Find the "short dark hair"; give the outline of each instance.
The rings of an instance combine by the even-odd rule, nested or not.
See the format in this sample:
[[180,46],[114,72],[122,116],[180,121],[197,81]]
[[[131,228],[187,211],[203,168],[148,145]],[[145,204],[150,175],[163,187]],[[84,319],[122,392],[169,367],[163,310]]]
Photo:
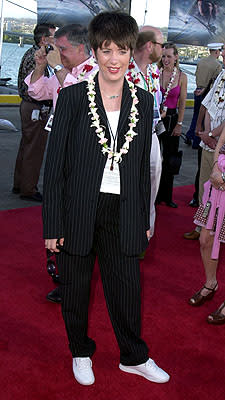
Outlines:
[[67,40],[75,47],[81,44],[83,44],[86,52],[88,55],[90,51],[90,46],[88,40],[88,33],[87,28],[79,24],[70,24],[65,26],[58,29],[55,33],[54,37],[57,39],[63,36],[66,36]]
[[98,48],[102,48],[103,43],[106,42],[107,45],[113,42],[119,47],[123,49],[127,49],[134,50],[136,44],[138,32],[138,26],[134,18],[129,15],[128,14],[116,11],[110,12],[103,12],[95,16],[90,23],[88,29],[88,33],[89,39],[91,46],[96,52]]
[[154,31],[148,30],[150,31],[146,31],[140,32],[139,31],[138,36],[136,44],[136,49],[139,50],[148,42],[150,41],[154,43],[155,41],[156,43],[156,36]]
[[49,29],[56,29],[55,25],[51,24],[44,23],[42,24],[37,24],[35,27],[33,32],[34,36],[34,40],[36,45],[40,45],[39,44],[41,40],[42,36],[48,37],[50,36],[50,32]]

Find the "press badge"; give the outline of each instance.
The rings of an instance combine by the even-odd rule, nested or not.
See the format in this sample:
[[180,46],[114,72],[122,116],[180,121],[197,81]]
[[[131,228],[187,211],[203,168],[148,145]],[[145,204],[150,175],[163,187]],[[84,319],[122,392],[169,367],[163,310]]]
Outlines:
[[53,120],[54,114],[51,114],[46,124],[45,129],[46,130],[50,132],[52,127]]
[[211,207],[211,201],[207,201],[207,202],[202,215],[204,218],[208,217],[209,212]]

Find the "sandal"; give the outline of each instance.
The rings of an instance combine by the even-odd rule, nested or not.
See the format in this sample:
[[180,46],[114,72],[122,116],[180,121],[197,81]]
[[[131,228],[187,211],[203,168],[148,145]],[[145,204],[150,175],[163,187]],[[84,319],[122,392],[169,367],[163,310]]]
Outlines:
[[221,312],[225,306],[225,300],[220,307],[214,312],[212,313],[208,316],[207,321],[208,323],[216,325],[220,325],[225,323],[225,315],[221,313]]
[[[189,299],[188,303],[193,306],[200,306],[206,302],[207,300],[211,300],[213,297],[218,287],[218,283],[213,287],[215,288],[209,288],[204,285],[201,289],[197,292]],[[206,289],[211,292],[207,295],[203,296],[201,293],[203,289]]]

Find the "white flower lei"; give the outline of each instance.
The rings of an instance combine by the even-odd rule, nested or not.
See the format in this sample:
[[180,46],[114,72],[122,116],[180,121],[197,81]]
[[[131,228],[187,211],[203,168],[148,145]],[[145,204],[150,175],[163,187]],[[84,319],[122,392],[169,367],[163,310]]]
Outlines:
[[[175,66],[174,65],[173,71],[171,75],[170,80],[167,87],[166,91],[163,98],[163,105],[165,104],[168,94],[175,79],[177,71],[177,67]],[[160,74],[162,71],[161,69]]]
[[218,84],[214,93],[214,101],[217,106],[218,104],[219,103],[224,102],[225,98],[225,89],[224,92],[221,96],[220,93],[221,89],[224,87],[225,79],[225,72],[224,72],[222,77],[221,78],[220,82]]
[[98,142],[102,145],[102,150],[101,150],[104,155],[107,154],[109,159],[114,158],[115,162],[120,163],[122,160],[122,155],[128,153],[130,142],[132,142],[134,137],[138,135],[134,130],[138,121],[137,114],[138,116],[138,111],[136,105],[139,101],[136,95],[137,90],[132,82],[128,81],[128,83],[131,94],[132,99],[133,99],[129,117],[130,122],[128,123],[129,129],[124,136],[125,136],[125,141],[122,147],[119,151],[120,152],[114,151],[109,147],[107,143],[108,139],[105,136],[105,128],[100,123],[100,119],[98,114],[96,105],[95,100],[95,94],[96,96],[95,87],[94,77],[95,76],[91,75],[88,80],[88,86],[87,84],[88,92],[87,92],[89,103],[89,107],[90,111],[88,114],[92,115],[91,118],[92,122],[91,127],[94,127],[99,140]]
[[[145,77],[147,78],[147,82],[148,90],[150,93],[154,95],[158,90],[158,81],[159,75],[157,69],[157,65],[155,65],[149,64],[147,70],[147,74]],[[128,67],[127,78],[130,81],[137,85],[140,83],[140,74],[142,74],[142,72],[135,69],[135,65],[133,61],[131,61]]]

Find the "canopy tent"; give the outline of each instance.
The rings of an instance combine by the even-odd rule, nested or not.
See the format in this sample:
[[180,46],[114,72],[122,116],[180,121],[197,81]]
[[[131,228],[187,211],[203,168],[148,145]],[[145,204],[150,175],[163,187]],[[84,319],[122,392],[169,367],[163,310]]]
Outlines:
[[170,0],[170,15],[168,31],[168,40],[175,43],[206,46],[209,42],[225,42],[225,0],[203,0],[199,1],[195,0]]
[[46,3],[46,0],[37,0],[38,23],[52,23],[59,27],[62,26],[73,23],[79,23],[85,25],[87,25],[94,15],[98,14],[100,12],[110,10],[120,10],[125,12],[130,13],[130,6],[131,0],[48,0]]

